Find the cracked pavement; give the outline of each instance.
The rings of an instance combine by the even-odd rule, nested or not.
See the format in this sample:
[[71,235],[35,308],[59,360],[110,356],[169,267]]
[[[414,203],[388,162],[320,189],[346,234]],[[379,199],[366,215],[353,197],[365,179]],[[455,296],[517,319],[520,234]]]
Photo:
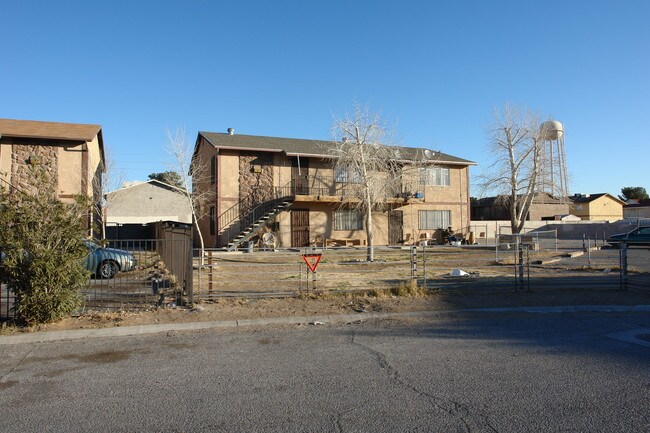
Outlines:
[[649,312],[571,312],[552,314],[459,311],[437,317],[401,320],[371,320],[367,322],[318,326],[294,325],[239,329],[218,329],[139,336],[25,344],[0,347],[0,404],[3,409],[0,431],[179,431],[288,431],[384,432],[405,431],[484,432],[553,431],[645,431],[650,424],[650,348],[634,341],[610,337],[633,330],[650,328]]

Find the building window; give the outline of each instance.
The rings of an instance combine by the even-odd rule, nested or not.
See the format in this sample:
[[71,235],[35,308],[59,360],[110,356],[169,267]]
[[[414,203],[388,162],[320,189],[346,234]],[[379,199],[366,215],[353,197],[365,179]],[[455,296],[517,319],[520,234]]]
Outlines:
[[355,230],[362,229],[363,227],[362,217],[360,212],[356,210],[339,210],[334,212],[335,230]]
[[209,210],[209,223],[210,227],[209,228],[211,237],[212,236],[216,235],[215,234],[216,211],[214,206],[211,206]]
[[449,168],[433,167],[426,168],[420,168],[420,183],[429,186],[450,186],[450,173]]
[[423,230],[444,229],[452,226],[451,221],[451,210],[419,210],[419,229]]
[[216,156],[212,156],[211,160],[210,171],[210,179],[211,185],[215,184],[216,182]]
[[361,174],[357,169],[350,167],[336,167],[335,172],[335,182],[340,183],[362,183]]

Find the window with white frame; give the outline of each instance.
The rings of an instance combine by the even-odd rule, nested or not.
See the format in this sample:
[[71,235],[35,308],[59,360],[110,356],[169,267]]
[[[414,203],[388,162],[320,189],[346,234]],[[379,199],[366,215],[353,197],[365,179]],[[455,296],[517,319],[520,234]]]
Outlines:
[[357,169],[350,167],[336,167],[335,172],[335,182],[342,183],[360,183],[362,182],[360,173]]
[[424,230],[445,229],[451,226],[451,210],[419,210],[419,229]]
[[450,172],[449,168],[437,167],[429,167],[425,168],[420,168],[420,183],[429,186],[450,186]]
[[334,212],[334,216],[335,230],[357,230],[363,228],[363,224],[362,217],[360,212],[356,210],[338,210]]

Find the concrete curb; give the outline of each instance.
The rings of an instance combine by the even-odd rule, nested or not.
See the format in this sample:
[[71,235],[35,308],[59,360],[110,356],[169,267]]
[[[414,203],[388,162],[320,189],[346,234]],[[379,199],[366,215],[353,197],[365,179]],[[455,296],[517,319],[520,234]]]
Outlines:
[[286,325],[307,324],[320,325],[363,321],[371,319],[410,318],[429,317],[453,313],[493,313],[516,312],[545,314],[552,313],[599,312],[650,312],[650,305],[623,306],[583,305],[581,306],[532,307],[496,308],[445,310],[432,310],[405,312],[377,313],[373,312],[337,315],[285,317],[197,322],[173,323],[90,329],[40,332],[16,335],[0,336],[0,346],[5,345],[48,342],[79,339],[130,336],[167,332],[186,331],[225,328],[235,328],[252,326]]
[[283,317],[202,322],[171,323],[118,327],[56,331],[47,331],[16,335],[0,336],[0,345],[31,343],[91,338],[129,336],[167,332],[201,330],[223,328],[234,328],[250,326],[287,325],[306,324],[328,324],[352,322],[374,319],[421,317],[448,313],[453,311],[421,311],[419,312],[387,313],[360,313],[340,315]]

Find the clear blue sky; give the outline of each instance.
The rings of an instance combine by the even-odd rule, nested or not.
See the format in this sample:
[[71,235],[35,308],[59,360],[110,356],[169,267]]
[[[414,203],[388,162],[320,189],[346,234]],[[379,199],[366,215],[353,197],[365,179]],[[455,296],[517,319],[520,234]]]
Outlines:
[[488,164],[485,130],[494,109],[510,103],[538,110],[564,123],[572,193],[619,193],[622,186],[643,186],[650,190],[648,130],[650,123],[650,1],[403,1],[104,1],[0,1],[0,117],[22,119],[102,124],[105,142],[118,168],[126,170],[126,180],[145,180],[150,172],[167,170],[164,129],[182,126],[193,143],[199,130],[221,132],[232,126],[237,133],[302,138],[329,139],[332,113],[342,113],[356,100],[370,106],[395,123],[402,145],[435,149],[478,162],[474,175]]

